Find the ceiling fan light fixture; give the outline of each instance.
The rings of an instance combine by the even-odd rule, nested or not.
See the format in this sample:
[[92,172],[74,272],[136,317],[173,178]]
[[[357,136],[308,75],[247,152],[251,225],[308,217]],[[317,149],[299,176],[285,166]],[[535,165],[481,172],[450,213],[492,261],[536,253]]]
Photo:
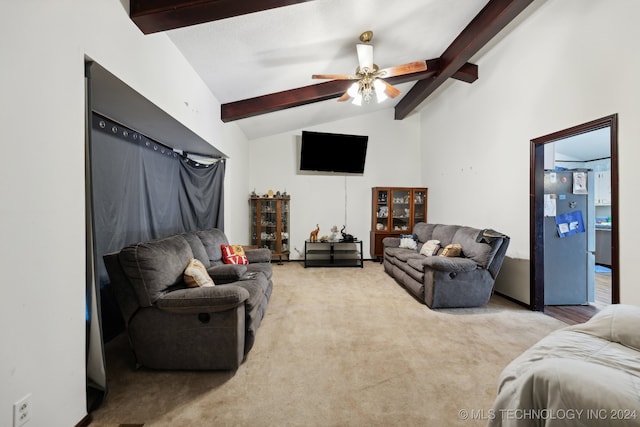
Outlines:
[[350,97],[355,98],[359,92],[360,86],[359,82],[354,82],[349,88],[347,91]]
[[369,43],[373,36],[373,31],[367,31],[361,34],[360,39],[361,43],[356,45],[358,60],[358,66],[354,75],[342,74],[313,74],[311,78],[318,79],[347,80],[354,81],[339,98],[337,102],[343,102],[352,99],[352,103],[360,107],[363,101],[369,104],[374,97],[378,103],[383,102],[389,98],[395,98],[400,94],[400,90],[380,78],[388,76],[392,77],[404,75],[426,70],[426,61],[418,61],[381,70],[373,61],[373,46]]
[[360,69],[364,72],[367,70],[372,71],[374,66],[373,61],[373,46],[369,44],[357,44],[356,46]]
[[380,80],[376,79],[373,84],[375,91],[377,102],[380,103],[388,99],[388,97],[385,92],[386,87],[384,83]]

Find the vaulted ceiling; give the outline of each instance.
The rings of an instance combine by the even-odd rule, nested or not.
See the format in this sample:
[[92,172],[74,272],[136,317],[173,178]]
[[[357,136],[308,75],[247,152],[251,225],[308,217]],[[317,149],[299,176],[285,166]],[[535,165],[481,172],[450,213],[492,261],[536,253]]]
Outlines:
[[[393,2],[382,0],[130,0],[130,17],[145,34],[165,32],[205,82],[222,105],[220,120],[236,122],[250,139],[306,127],[383,109],[394,109],[394,117],[399,120],[406,118],[447,82],[454,81],[458,84],[473,84],[483,73],[472,61],[486,44],[520,14],[534,0],[400,0]],[[373,30],[374,62],[383,68],[415,61],[426,61],[427,71],[387,78],[403,92],[397,98],[358,107],[348,102],[339,103],[335,100],[344,93],[351,82],[343,80],[320,81],[311,79],[311,74],[353,74],[358,64],[355,46],[361,32]]]

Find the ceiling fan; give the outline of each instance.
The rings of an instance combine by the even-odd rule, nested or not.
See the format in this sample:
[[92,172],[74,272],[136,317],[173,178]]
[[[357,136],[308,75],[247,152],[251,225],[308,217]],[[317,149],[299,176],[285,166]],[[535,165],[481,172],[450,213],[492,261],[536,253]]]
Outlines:
[[375,96],[378,102],[382,102],[388,98],[395,98],[402,92],[398,89],[382,79],[402,75],[425,71],[427,70],[427,66],[426,61],[417,61],[383,69],[379,69],[378,65],[373,63],[373,46],[369,43],[373,37],[373,31],[364,31],[359,38],[361,43],[356,44],[357,53],[359,65],[356,70],[354,75],[340,74],[316,74],[312,75],[312,79],[351,80],[356,80],[343,95],[337,101],[343,102],[353,98],[353,103],[357,105],[361,105],[363,100],[368,103]]

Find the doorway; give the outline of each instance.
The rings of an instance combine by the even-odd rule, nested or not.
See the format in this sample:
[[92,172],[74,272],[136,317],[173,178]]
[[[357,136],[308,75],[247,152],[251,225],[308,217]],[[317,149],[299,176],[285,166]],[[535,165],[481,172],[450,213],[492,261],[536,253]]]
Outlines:
[[545,156],[545,144],[560,141],[564,139],[607,128],[609,129],[609,146],[611,169],[610,175],[611,197],[610,215],[611,231],[611,303],[619,303],[619,254],[618,250],[619,234],[618,207],[618,122],[617,114],[615,114],[531,140],[530,191],[530,251],[531,255],[530,272],[530,306],[533,311],[545,311],[544,280],[545,276],[544,255],[544,182]]

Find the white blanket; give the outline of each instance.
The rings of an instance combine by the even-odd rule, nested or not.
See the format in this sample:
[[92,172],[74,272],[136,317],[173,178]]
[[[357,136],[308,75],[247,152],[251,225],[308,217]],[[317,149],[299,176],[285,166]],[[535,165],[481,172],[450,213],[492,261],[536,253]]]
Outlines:
[[510,363],[503,371],[499,380],[498,395],[490,412],[489,426],[630,426],[640,426],[640,307],[625,305],[613,305],[599,313],[586,323],[567,327],[550,334]]

